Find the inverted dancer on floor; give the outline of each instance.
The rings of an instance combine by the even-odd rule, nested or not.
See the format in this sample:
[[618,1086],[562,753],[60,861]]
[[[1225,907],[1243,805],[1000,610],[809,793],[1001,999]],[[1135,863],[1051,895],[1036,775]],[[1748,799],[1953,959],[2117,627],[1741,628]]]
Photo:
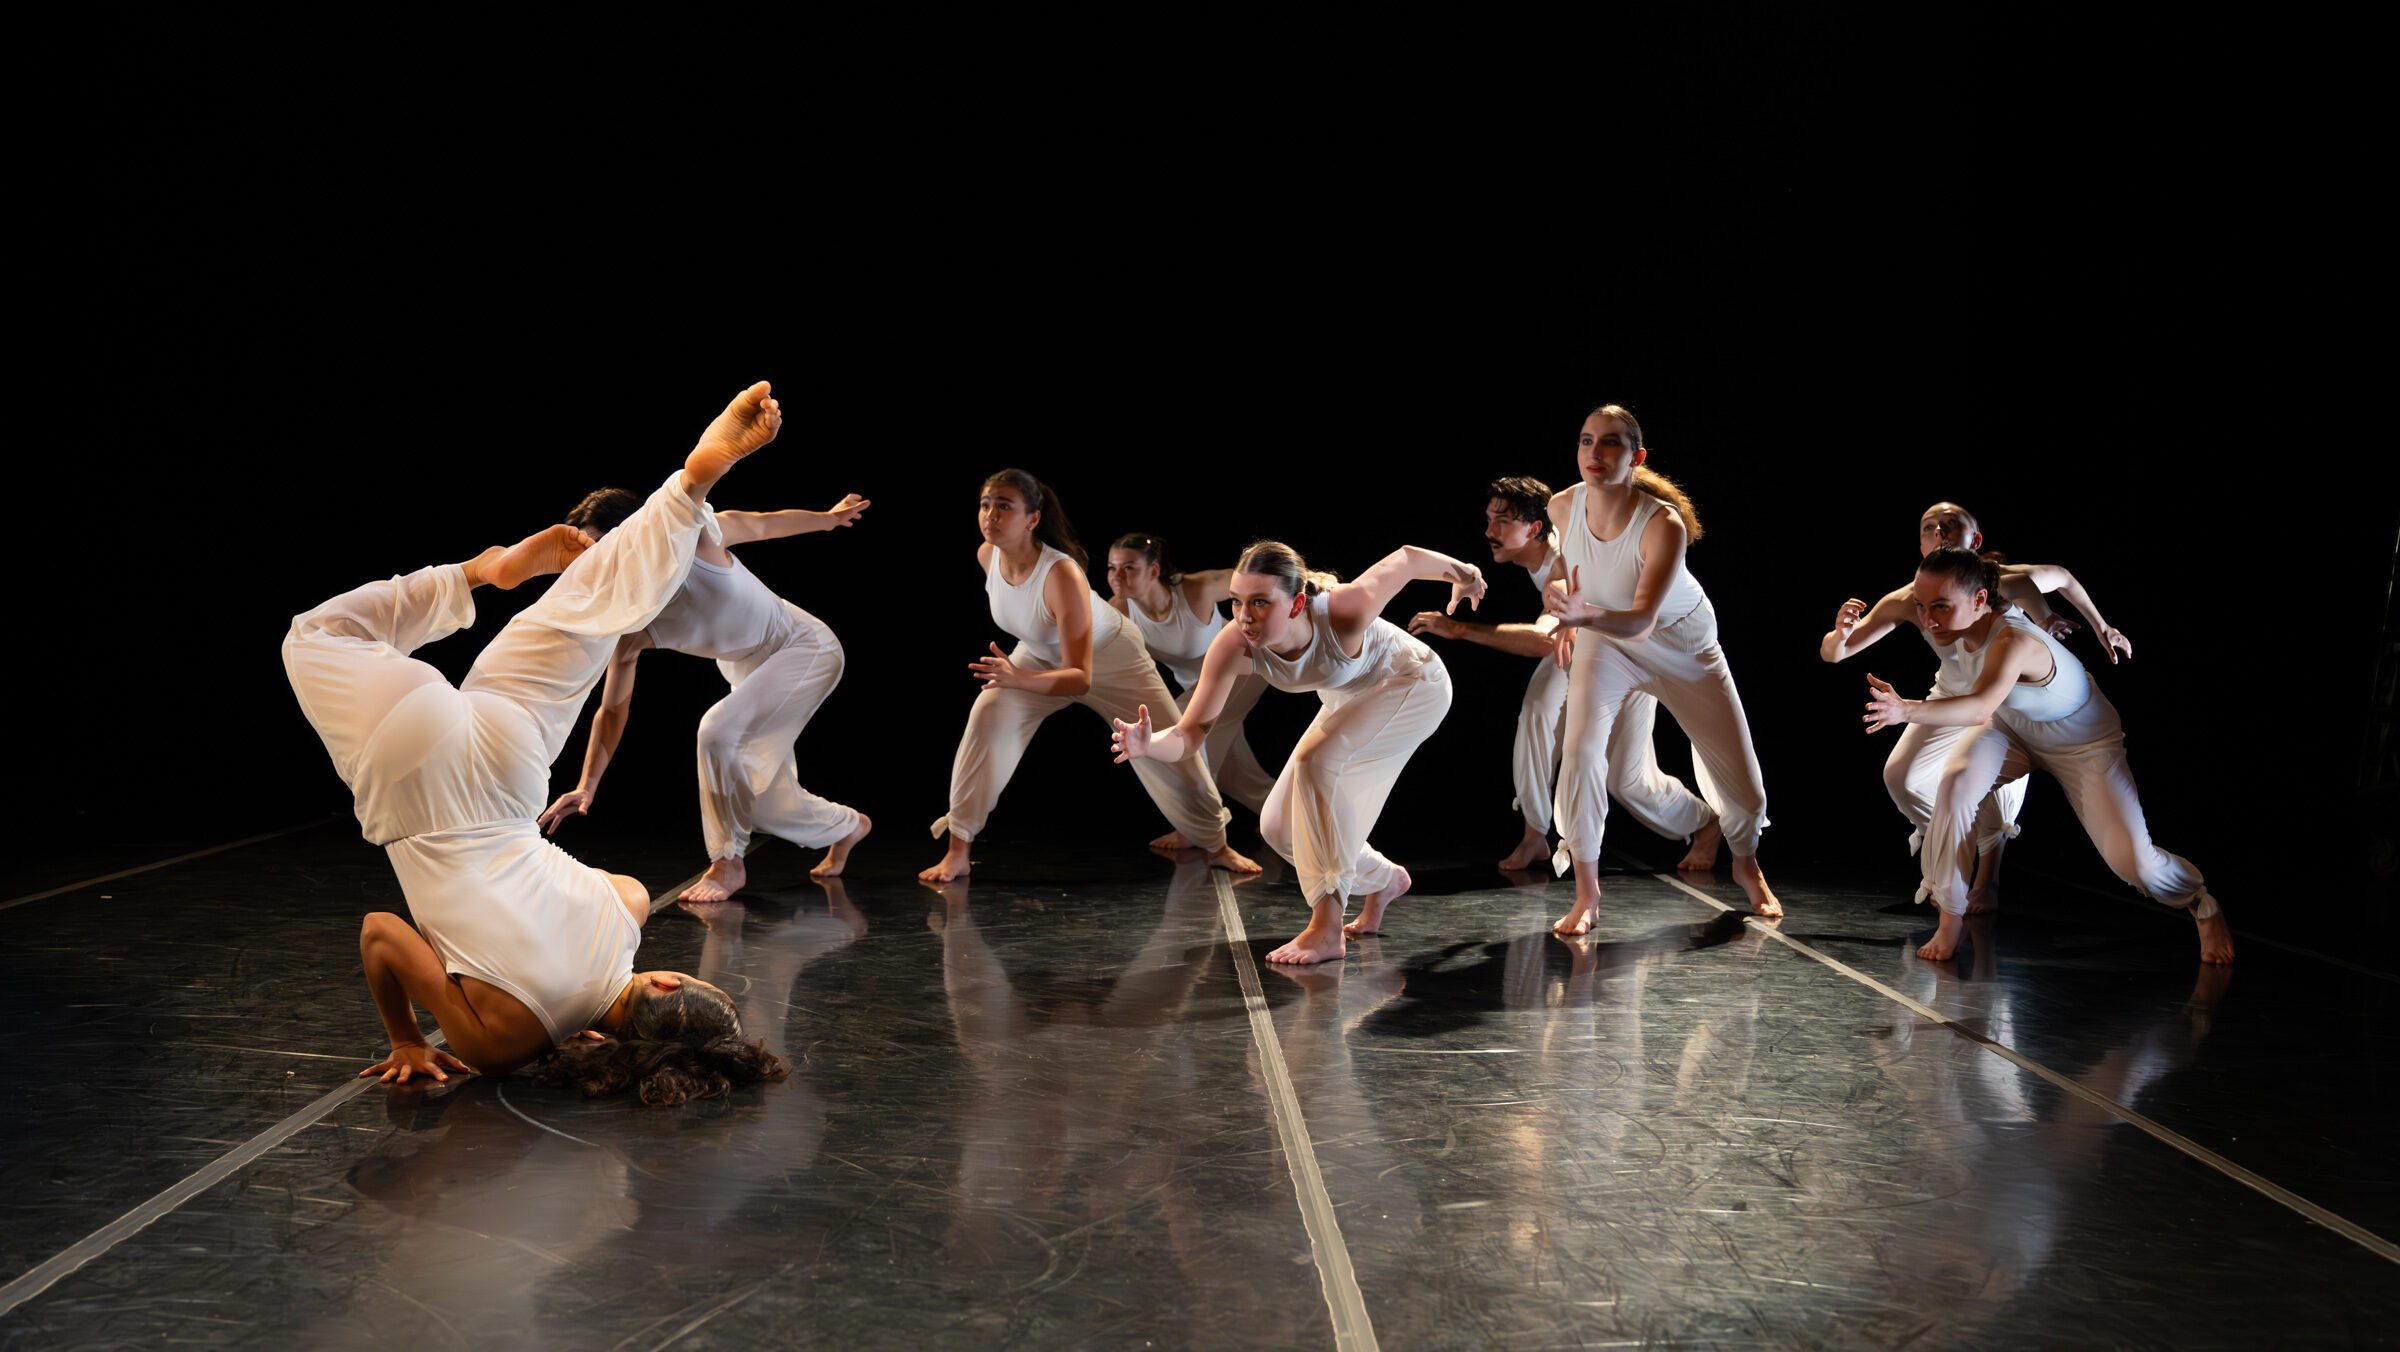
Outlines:
[[[1487,588],[1479,568],[1437,552],[1408,545],[1381,560],[1349,584],[1309,570],[1295,550],[1264,540],[1243,552],[1230,585],[1236,620],[1211,643],[1181,723],[1155,731],[1147,708],[1132,721],[1115,720],[1117,759],[1137,766],[1187,762],[1208,736],[1240,676],[1254,672],[1278,690],[1319,692],[1322,706],[1281,772],[1261,814],[1261,835],[1294,866],[1313,915],[1301,935],[1268,955],[1269,961],[1306,964],[1342,957],[1346,935],[1376,934],[1386,909],[1412,884],[1408,870],[1376,851],[1366,840],[1409,756],[1437,728],[1452,699],[1446,669],[1429,648],[1378,614],[1408,581],[1423,579],[1450,583],[1452,610],[1461,598],[1478,605]],[[1342,924],[1348,897],[1363,899],[1357,920]]]
[[[586,815],[627,727],[638,657],[653,647],[714,659],[733,690],[704,714],[698,728],[699,797],[708,868],[678,899],[720,902],[747,883],[745,857],[755,831],[765,830],[805,849],[828,848],[811,876],[836,877],[873,825],[865,814],[812,794],[798,781],[794,743],[844,673],[844,651],[827,625],[771,591],[729,551],[745,543],[852,526],[870,503],[852,493],[828,511],[714,512],[719,537],[699,540],[686,582],[646,628],[619,637],[606,671],[579,782],[545,811],[540,823],[553,834],[568,814]],[[622,488],[590,493],[567,520],[601,539],[639,504]]]
[[[683,582],[697,539],[712,528],[704,494],[738,460],[773,440],[782,416],[764,381],[737,396],[703,434],[681,468],[600,545],[564,524],[458,564],[431,567],[349,591],[294,619],[282,652],[296,696],[353,796],[364,836],[385,847],[418,928],[387,912],[367,915],[361,933],[361,964],[393,1051],[361,1074],[404,1083],[414,1074],[446,1081],[451,1068],[501,1075],[569,1042],[536,1073],[597,1091],[639,1085],[645,1103],[675,1103],[789,1071],[755,1039],[742,1041],[735,1007],[722,991],[679,973],[631,970],[650,904],[639,882],[580,864],[541,836],[538,826],[549,770],[620,634],[644,628]],[[549,592],[503,627],[458,688],[408,653],[472,623],[475,586],[508,587],[564,570]],[[436,1051],[421,1032],[411,1003],[432,1013],[449,1046]]]
[[1686,546],[1702,534],[1696,513],[1680,487],[1645,466],[1649,453],[1634,415],[1613,403],[1588,414],[1578,439],[1579,484],[1551,499],[1549,517],[1560,538],[1565,577],[1545,593],[1545,606],[1565,627],[1592,631],[1574,642],[1555,814],[1561,841],[1553,864],[1576,879],[1575,907],[1552,927],[1565,936],[1589,933],[1600,894],[1598,866],[1611,785],[1621,778],[1608,762],[1614,731],[1632,693],[1651,694],[1672,713],[1692,742],[1699,795],[1662,772],[1643,819],[1664,834],[1698,839],[1713,826],[1733,853],[1732,871],[1757,915],[1783,914],[1755,858],[1758,838],[1766,823],[1763,780],[1739,694],[1718,640],[1714,608],[1684,562]]
[[1973,841],[1977,809],[1995,781],[2038,767],[2052,774],[2113,873],[2152,899],[2189,910],[2195,921],[2204,962],[2233,961],[2232,934],[2197,868],[2153,845],[2123,747],[2123,728],[2117,712],[2078,660],[2058,641],[2003,599],[1997,566],[1965,549],[1944,547],[1925,556],[1913,587],[1919,623],[1939,642],[1956,644],[1968,666],[1969,692],[1955,697],[1907,700],[1872,674],[1865,723],[1868,733],[1899,722],[1936,727],[1989,726],[1981,736],[1960,740],[1951,748],[1935,796],[1921,857],[1923,890],[1942,910],[1938,932],[1917,951],[1925,959],[1947,959],[1956,949],[1967,907],[1966,863]]
[[[1171,721],[1177,707],[1136,631],[1091,591],[1084,569],[1085,555],[1054,492],[1028,472],[1006,468],[985,481],[980,495],[978,564],[986,573],[986,593],[994,623],[1019,640],[1011,653],[995,644],[968,669],[982,684],[954,758],[947,813],[930,827],[935,839],[949,838],[942,861],[918,874],[927,883],[952,882],[970,871],[970,849],[1040,722],[1071,703],[1089,706],[1105,719],[1130,718],[1145,705],[1163,710]],[[1226,843],[1227,814],[1206,766],[1196,759],[1188,764],[1140,766],[1143,786],[1177,832],[1218,866],[1257,873],[1258,866]]]

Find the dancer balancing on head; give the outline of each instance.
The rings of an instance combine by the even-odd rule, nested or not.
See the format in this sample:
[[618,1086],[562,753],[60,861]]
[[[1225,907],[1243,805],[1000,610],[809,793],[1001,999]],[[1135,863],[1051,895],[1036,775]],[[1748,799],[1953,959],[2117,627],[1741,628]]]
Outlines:
[[1682,489],[1644,465],[1649,455],[1639,424],[1628,410],[1610,403],[1588,414],[1578,438],[1579,484],[1551,498],[1548,517],[1559,535],[1566,576],[1545,591],[1545,606],[1561,622],[1561,657],[1575,628],[1591,630],[1573,645],[1556,814],[1561,843],[1553,862],[1561,873],[1573,868],[1577,901],[1553,929],[1566,936],[1589,933],[1600,894],[1597,863],[1615,773],[1607,757],[1630,693],[1650,693],[1673,714],[1692,742],[1700,795],[1668,776],[1645,808],[1645,820],[1663,834],[1701,838],[1713,825],[1733,853],[1733,875],[1759,916],[1783,914],[1756,860],[1758,836],[1766,824],[1763,781],[1742,704],[1718,640],[1714,607],[1684,564],[1686,546],[1702,533],[1696,514]]
[[[1165,540],[1139,532],[1120,536],[1108,549],[1105,577],[1110,590],[1109,605],[1132,622],[1152,656],[1175,677],[1178,698],[1188,700],[1198,681],[1205,652],[1226,623],[1216,604],[1230,597],[1231,570],[1177,571],[1171,565]],[[1241,802],[1254,813],[1261,811],[1275,778],[1263,769],[1244,736],[1242,722],[1268,686],[1254,673],[1237,679],[1205,742],[1206,763],[1223,798]],[[1190,847],[1179,831],[1150,841],[1154,848],[1179,849]]]
[[[1553,660],[1560,635],[1557,619],[1546,612],[1533,624],[1482,624],[1429,610],[1411,618],[1409,632],[1469,641],[1538,660],[1521,702],[1512,752],[1512,774],[1523,825],[1520,843],[1497,866],[1507,870],[1529,870],[1552,855],[1549,839],[1568,682],[1567,664]],[[1522,566],[1539,594],[1559,567],[1560,550],[1547,516],[1552,490],[1538,479],[1510,475],[1487,487],[1486,538],[1495,562]],[[1662,835],[1677,836],[1653,807],[1663,800],[1671,813],[1681,785],[1660,768],[1653,747],[1656,700],[1645,693],[1628,694],[1611,732],[1607,754],[1612,798],[1640,821]],[[1714,866],[1720,835],[1713,812],[1697,831],[1680,836],[1691,844],[1678,869],[1708,870]]]
[[[1136,631],[1092,592],[1084,571],[1085,555],[1054,492],[1028,472],[1004,468],[982,484],[978,518],[984,541],[977,550],[993,621],[1019,641],[1013,651],[1004,654],[996,642],[968,668],[982,683],[954,759],[948,813],[932,823],[932,835],[949,840],[942,861],[918,874],[922,881],[939,884],[968,875],[970,849],[1040,722],[1072,702],[1090,707],[1105,719],[1132,715],[1145,704],[1165,710],[1171,720],[1177,708]],[[1205,765],[1196,760],[1188,764],[1140,766],[1143,785],[1175,830],[1217,866],[1257,873],[1258,865],[1229,847],[1225,831],[1228,815]]]
[[[1301,935],[1267,955],[1271,962],[1308,964],[1342,957],[1346,934],[1376,934],[1385,911],[1412,884],[1408,870],[1373,849],[1366,839],[1409,755],[1437,728],[1452,699],[1446,670],[1431,649],[1379,616],[1384,605],[1411,579],[1449,582],[1452,610],[1462,597],[1477,606],[1487,589],[1479,568],[1434,551],[1405,545],[1347,584],[1308,569],[1295,550],[1264,540],[1244,550],[1230,584],[1236,622],[1213,639],[1181,723],[1155,731],[1147,708],[1132,721],[1115,720],[1117,760],[1145,764],[1186,762],[1224,709],[1237,678],[1253,671],[1279,690],[1318,692],[1323,706],[1296,746],[1261,811],[1261,835],[1294,865],[1313,916]],[[1344,926],[1345,901],[1354,894],[1363,898],[1358,918]]]
[[[738,460],[773,440],[782,416],[763,381],[738,395],[705,431],[681,468],[599,545],[565,524],[455,565],[436,566],[351,590],[294,619],[282,652],[297,699],[349,788],[366,838],[386,848],[417,928],[388,913],[367,916],[361,934],[362,967],[393,1051],[365,1073],[391,1082],[458,1069],[501,1075],[572,1039],[575,1045],[551,1067],[599,1090],[639,1084],[645,1102],[672,1103],[789,1071],[756,1040],[743,1041],[734,1007],[721,991],[678,973],[631,970],[649,901],[638,881],[582,865],[542,838],[535,820],[546,794],[548,771],[620,634],[644,628],[682,583],[697,540],[712,528],[704,494]],[[504,588],[564,570],[545,595],[509,622],[454,690],[437,670],[407,654],[472,623],[475,586]],[[437,1052],[422,1035],[411,1004],[431,1012],[449,1044]]]
[[[706,712],[698,727],[700,808],[709,868],[678,899],[686,901],[723,901],[747,885],[745,857],[755,830],[780,836],[805,849],[828,848],[811,876],[836,877],[873,825],[865,814],[809,793],[797,780],[794,743],[844,673],[844,651],[828,626],[770,590],[730,552],[732,547],[761,540],[848,527],[868,508],[868,500],[851,493],[829,511],[715,512],[719,538],[699,540],[686,582],[646,628],[620,637],[608,664],[578,784],[555,801],[539,820],[553,834],[569,814],[586,815],[627,727],[638,657],[653,646],[716,660],[733,691]],[[639,501],[623,489],[601,489],[585,497],[567,520],[599,539],[629,515]]]
[[2053,775],[2113,873],[2154,900],[2189,910],[2197,925],[2203,961],[2223,964],[2235,957],[2231,932],[2196,868],[2152,844],[2125,753],[2120,717],[2082,665],[2062,644],[2002,598],[1997,566],[1968,550],[1945,546],[1925,556],[1912,587],[1919,623],[1938,641],[1957,644],[1968,665],[1969,691],[1957,696],[1919,700],[1901,699],[1889,684],[1869,675],[1870,698],[1864,720],[1868,733],[1898,722],[1943,727],[1989,726],[1983,735],[1953,744],[1939,782],[1923,849],[1923,890],[1943,911],[1937,934],[1917,951],[1927,959],[1946,959],[1954,954],[1967,908],[1966,857],[1972,843],[1977,807],[1996,779],[2037,766]]
[[[1820,658],[1835,663],[1868,647],[1903,623],[1918,626],[1941,663],[1929,699],[1966,695],[1973,681],[1956,643],[1940,643],[1918,621],[1913,581],[1882,596],[1872,607],[1853,597],[1839,607],[1834,627],[1820,641]],[[1883,769],[1887,790],[1912,830],[1908,847],[1913,855],[1921,848],[1942,771],[1955,744],[1982,732],[1979,726],[1930,727],[1914,723],[1902,732]],[[2061,592],[2091,621],[2112,663],[2132,653],[2131,641],[2107,623],[2071,572],[2057,565],[2012,565],[1988,555],[1997,566],[2001,597],[2022,609],[2033,622],[2061,639],[2078,626],[2049,611],[2044,593]],[[1997,907],[2000,864],[2006,841],[2015,836],[2026,789],[2022,775],[1998,783],[1977,809],[1975,878],[1968,891],[1967,912],[1974,915]],[[1981,552],[1984,539],[1975,516],[1956,503],[1940,502],[1927,509],[1919,521],[1920,557],[1947,545]]]

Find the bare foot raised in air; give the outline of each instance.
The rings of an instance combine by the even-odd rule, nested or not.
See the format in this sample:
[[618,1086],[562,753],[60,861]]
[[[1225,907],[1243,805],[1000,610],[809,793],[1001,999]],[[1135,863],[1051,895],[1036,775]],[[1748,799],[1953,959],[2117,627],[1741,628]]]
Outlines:
[[1148,842],[1149,848],[1166,851],[1177,851],[1196,848],[1180,831],[1172,831]]
[[681,894],[679,900],[687,902],[714,902],[727,900],[747,885],[746,867],[740,857],[714,859],[704,874]]
[[920,881],[932,885],[939,885],[956,881],[969,875],[971,862],[969,856],[970,842],[952,833],[944,856],[940,863],[919,873]]
[[493,546],[462,566],[470,587],[489,584],[501,590],[510,590],[532,578],[559,573],[594,542],[578,528],[562,524],[549,527],[510,546]]
[[771,397],[771,384],[762,380],[737,395],[703,432],[684,465],[682,489],[695,500],[705,496],[709,488],[740,460],[773,441],[783,422],[779,403]]
[[1732,871],[1735,881],[1742,887],[1749,900],[1752,913],[1764,917],[1781,917],[1784,913],[1782,906],[1767,884],[1755,855],[1735,855]]
[[1207,863],[1214,868],[1222,868],[1236,873],[1255,874],[1262,872],[1261,866],[1254,861],[1238,852],[1229,843],[1207,854]]
[[1950,959],[1956,953],[1964,927],[1964,915],[1941,910],[1936,934],[1916,951],[1920,958],[1937,961]]
[[872,823],[867,814],[860,812],[853,830],[830,847],[826,856],[810,869],[810,876],[819,879],[838,877],[842,873],[851,852],[871,831]]
[[1309,924],[1300,935],[1267,955],[1268,962],[1286,964],[1307,964],[1338,960],[1344,956],[1346,946],[1341,922],[1341,900],[1337,897],[1316,904]]
[[1719,819],[1712,815],[1711,819],[1694,834],[1686,856],[1676,865],[1677,871],[1710,871],[1715,867],[1719,846],[1722,840],[1722,832]]
[[1552,856],[1547,834],[1527,824],[1524,828],[1522,839],[1514,851],[1499,861],[1497,867],[1503,870],[1518,871],[1534,869]]
[[1363,899],[1358,917],[1353,921],[1343,926],[1343,933],[1353,936],[1365,936],[1379,933],[1382,918],[1388,906],[1407,892],[1413,884],[1413,879],[1405,868],[1394,863],[1392,882],[1385,888]]

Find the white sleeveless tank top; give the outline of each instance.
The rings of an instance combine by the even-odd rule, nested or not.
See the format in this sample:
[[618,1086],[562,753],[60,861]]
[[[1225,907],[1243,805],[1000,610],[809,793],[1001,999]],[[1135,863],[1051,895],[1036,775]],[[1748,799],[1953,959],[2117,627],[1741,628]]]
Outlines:
[[1554,566],[1558,563],[1562,552],[1553,539],[1547,550],[1544,558],[1539,564],[1528,570],[1528,577],[1537,594],[1544,591]]
[[[1642,565],[1638,546],[1650,519],[1658,510],[1674,510],[1648,493],[1637,493],[1637,503],[1628,526],[1613,540],[1601,541],[1592,535],[1586,516],[1587,485],[1578,483],[1570,496],[1567,525],[1560,544],[1572,576],[1579,579],[1582,600],[1604,609],[1623,610],[1633,607]],[[1706,594],[1688,567],[1681,568],[1656,611],[1656,623],[1662,627],[1680,620],[1706,601]]]
[[2048,650],[2055,667],[2049,679],[2041,684],[2017,682],[2004,700],[2002,710],[2011,723],[2055,723],[2072,717],[2089,703],[2095,688],[2084,665],[2054,638],[2013,608],[2007,613],[2014,627],[2038,639]]
[[1187,692],[1197,684],[1207,648],[1226,623],[1224,615],[1211,604],[1206,621],[1196,617],[1179,587],[1169,586],[1170,603],[1166,617],[1155,621],[1147,617],[1139,603],[1129,598],[1125,615],[1131,619],[1152,656],[1163,663]]
[[[1043,544],[1038,561],[1024,582],[1012,585],[1002,578],[1004,561],[996,550],[991,557],[986,590],[993,622],[1019,640],[1035,658],[1054,668],[1063,662],[1056,619],[1049,612],[1043,594],[1047,574],[1067,556],[1053,547]],[[1118,637],[1123,625],[1122,617],[1087,587],[1086,593],[1092,613],[1092,641],[1095,652]]]
[[1389,678],[1446,681],[1446,670],[1428,646],[1383,618],[1374,619],[1363,638],[1358,656],[1351,657],[1341,651],[1327,612],[1328,595],[1321,593],[1309,599],[1307,611],[1311,621],[1311,637],[1306,647],[1288,659],[1261,645],[1250,650],[1255,672],[1274,687],[1291,692],[1317,691],[1330,703],[1336,695],[1346,695]]
[[1948,644],[1938,643],[1927,630],[1919,630],[1936,656],[1939,666],[1933,690],[1935,697],[1956,697],[1971,693],[1975,680],[1980,673],[1982,662],[1980,652],[1971,656],[1962,652],[1956,639]]
[[657,647],[732,663],[785,645],[796,628],[814,619],[772,592],[736,558],[731,567],[721,567],[695,557],[685,582],[648,627]]

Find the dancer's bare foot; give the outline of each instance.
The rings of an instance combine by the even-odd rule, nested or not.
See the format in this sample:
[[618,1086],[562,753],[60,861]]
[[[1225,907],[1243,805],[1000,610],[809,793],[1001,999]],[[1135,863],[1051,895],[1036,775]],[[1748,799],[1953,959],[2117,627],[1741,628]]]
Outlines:
[[842,873],[851,852],[871,831],[872,823],[867,814],[859,811],[854,829],[830,847],[823,859],[810,869],[810,877],[822,879],[837,877]]
[[1338,898],[1316,903],[1310,924],[1290,942],[1267,954],[1268,962],[1286,964],[1308,964],[1342,959],[1346,949],[1344,934],[1340,924],[1340,902]]
[[591,538],[575,527],[562,524],[549,527],[510,546],[492,546],[463,566],[469,587],[489,584],[501,590],[510,590],[532,578],[558,573],[594,543]]
[[1713,871],[1722,837],[1720,820],[1712,815],[1709,821],[1694,834],[1686,856],[1676,865],[1677,871]]
[[678,897],[685,902],[716,902],[728,900],[746,885],[746,867],[740,857],[729,857],[712,861],[705,873]]
[[1979,915],[1994,913],[1998,910],[1998,900],[1994,890],[1988,890],[1979,884],[1968,891],[1966,914]]
[[920,872],[918,876],[922,882],[935,885],[953,882],[968,876],[970,871],[969,842],[952,833],[948,838],[949,843],[942,861],[936,865]]
[[1768,886],[1754,855],[1735,855],[1732,871],[1735,881],[1742,887],[1750,902],[1752,913],[1764,917],[1781,917],[1784,913],[1779,901]]
[[1413,884],[1413,879],[1405,868],[1395,863],[1393,867],[1394,879],[1389,886],[1363,899],[1358,918],[1342,927],[1345,934],[1362,937],[1379,933],[1381,920],[1387,907],[1407,892]]
[[1964,915],[1952,913],[1945,909],[1939,911],[1940,919],[1936,934],[1916,951],[1918,956],[1928,960],[1938,961],[1950,959],[1956,952],[1964,926]]
[[1255,874],[1262,872],[1260,865],[1237,851],[1229,844],[1207,854],[1207,863],[1214,868],[1222,868],[1236,873]]
[[1546,833],[1528,824],[1524,827],[1522,838],[1516,849],[1498,863],[1497,867],[1505,871],[1520,871],[1533,869],[1550,858],[1551,850]]
[[2229,964],[2235,960],[2235,948],[2230,928],[2220,909],[2218,913],[2206,919],[2196,919],[2201,948],[2201,958],[2204,963]]
[[1601,892],[1597,863],[1578,858],[1571,861],[1577,899],[1571,911],[1552,926],[1553,932],[1563,937],[1573,937],[1589,933],[1593,927]]
[[682,488],[695,501],[705,496],[709,488],[741,459],[772,442],[780,428],[782,419],[779,402],[770,397],[771,385],[762,380],[736,396],[701,435],[684,466]]
[[1196,848],[1180,831],[1171,831],[1148,842],[1150,848],[1167,851],[1177,851]]

